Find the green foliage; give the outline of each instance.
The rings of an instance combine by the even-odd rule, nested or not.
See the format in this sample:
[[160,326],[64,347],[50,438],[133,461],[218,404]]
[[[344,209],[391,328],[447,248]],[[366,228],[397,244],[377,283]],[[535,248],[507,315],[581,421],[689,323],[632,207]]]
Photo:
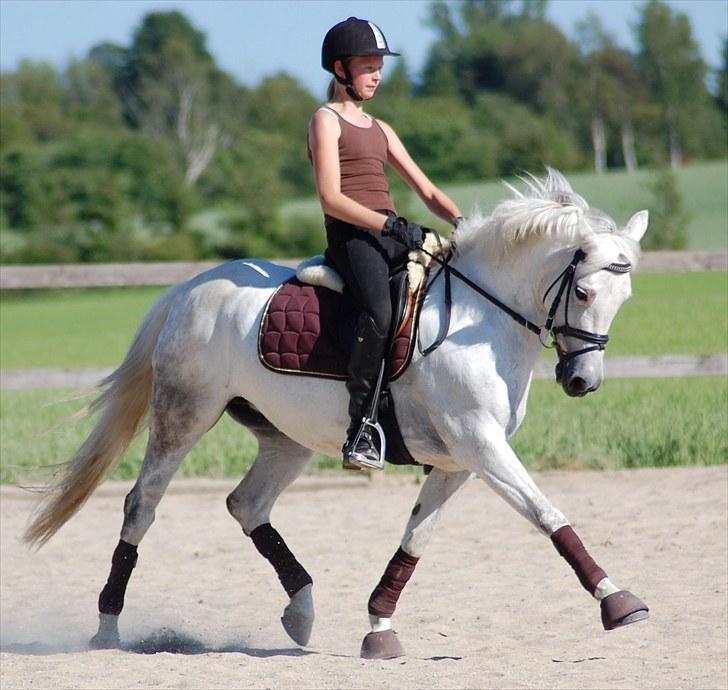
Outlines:
[[[166,235],[184,233],[189,212],[190,195],[185,193],[184,181],[167,146],[137,135],[85,129],[71,137],[55,142],[11,149],[0,156],[0,205],[6,222],[24,234],[25,242],[14,251],[2,254],[5,263],[102,261],[149,258],[157,254],[156,246]],[[139,216],[156,232],[154,237],[147,237],[137,228]],[[184,253],[181,246],[168,258],[194,258],[195,251]]]
[[689,221],[689,215],[686,211],[678,188],[675,174],[670,168],[663,168],[650,187],[655,199],[650,206],[650,213],[649,232],[645,237],[642,244],[644,249],[662,249],[675,250],[684,249],[687,245],[687,235],[686,228]]
[[493,132],[496,149],[494,153],[495,168],[499,173],[511,175],[524,170],[542,170],[546,164],[565,170],[580,168],[583,164],[583,155],[578,144],[570,134],[547,117],[537,114],[526,106],[511,97],[491,92],[481,92],[474,106],[476,122],[484,129]]
[[[0,74],[0,246],[3,262],[91,261],[228,257],[250,252],[281,256],[321,249],[321,215],[317,205],[295,224],[302,230],[291,231],[283,200],[315,193],[305,142],[307,124],[318,100],[288,74],[271,75],[253,89],[239,85],[215,64],[203,34],[180,11],[148,13],[125,45],[101,43],[60,71],[47,64],[24,61],[14,72]],[[590,165],[594,123],[602,122],[607,165],[651,166],[728,155],[725,108],[725,66],[718,76],[718,98],[711,97],[702,80],[706,73],[686,19],[658,0],[644,4],[638,29],[639,55],[620,48],[593,22],[579,47],[546,20],[541,0],[469,0],[458,3],[432,2],[430,19],[438,37],[429,49],[422,81],[412,81],[404,58],[386,61],[387,78],[367,110],[391,123],[419,165],[436,182],[479,180],[549,165],[571,172]],[[399,209],[415,213],[419,202],[395,174],[391,184]],[[219,220],[213,231],[195,221],[205,209]]]
[[716,101],[720,108],[724,116],[728,113],[728,35],[723,39],[722,58],[722,64],[717,75],[717,88]]
[[[672,164],[676,166],[684,155],[694,155],[701,147],[693,145],[703,137],[711,138],[715,136],[715,129],[710,136],[702,128],[712,119],[707,112],[713,108],[705,83],[707,67],[702,59],[698,46],[692,36],[692,30],[687,16],[680,14],[673,15],[671,8],[660,0],[650,0],[644,6],[636,32],[639,45],[638,57],[644,81],[652,99],[659,107],[658,115],[664,126],[669,138],[669,146]],[[723,149],[725,152],[725,130],[723,126]]]

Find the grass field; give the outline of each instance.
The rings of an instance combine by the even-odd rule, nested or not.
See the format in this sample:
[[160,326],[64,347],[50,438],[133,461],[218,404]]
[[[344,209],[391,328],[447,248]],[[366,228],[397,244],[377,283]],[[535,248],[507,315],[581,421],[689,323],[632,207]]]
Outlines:
[[[103,289],[39,291],[19,293],[5,292],[0,301],[0,363],[3,368],[109,366],[117,365],[123,357],[144,314],[162,290],[158,288]],[[608,356],[626,354],[710,354],[726,352],[728,328],[728,277],[727,273],[643,274],[636,273],[633,282],[634,297],[623,307],[612,327]]]
[[[718,250],[728,248],[728,161],[713,161],[693,164],[676,171],[678,186],[684,205],[690,216],[688,227],[688,249]],[[592,173],[571,173],[567,176],[574,190],[585,198],[591,206],[602,209],[622,225],[634,212],[652,206],[652,194],[649,188],[656,176],[655,170],[642,170],[633,175],[620,170],[599,175]],[[484,212],[492,210],[496,203],[508,197],[509,193],[500,180],[491,180],[480,183],[441,184],[443,188],[457,203],[466,215],[476,205]],[[440,227],[435,219],[417,198],[406,199],[408,213],[419,222]],[[286,213],[320,215],[318,201],[314,198],[294,200],[286,205]],[[542,171],[530,171],[539,176]]]
[[[683,465],[704,465],[725,463],[728,457],[725,411],[728,403],[728,381],[723,377],[697,377],[680,379],[639,379],[606,381],[601,390],[581,400],[569,399],[554,382],[539,381],[534,384],[526,420],[514,438],[514,448],[526,465],[534,469],[581,468],[605,469]],[[69,458],[91,429],[89,419],[72,425],[68,422],[70,416],[81,407],[81,401],[64,399],[64,392],[30,391],[1,391],[0,396],[0,483],[42,483],[51,477],[56,464]],[[257,444],[251,435],[225,415],[215,428],[204,437],[185,460],[180,471],[181,476],[240,477],[251,464]],[[137,476],[143,453],[143,435],[134,444],[112,476],[118,479],[131,479]],[[314,470],[338,469],[340,462],[318,455],[311,464]],[[387,467],[390,472],[415,471],[419,469]]]

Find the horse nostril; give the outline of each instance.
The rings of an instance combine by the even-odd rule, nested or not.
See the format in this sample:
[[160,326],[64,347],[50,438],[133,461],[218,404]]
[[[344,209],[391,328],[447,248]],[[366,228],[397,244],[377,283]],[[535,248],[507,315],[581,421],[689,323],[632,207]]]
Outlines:
[[589,386],[585,379],[581,377],[575,376],[569,380],[567,386],[569,395],[575,396],[579,396],[583,395],[589,391]]

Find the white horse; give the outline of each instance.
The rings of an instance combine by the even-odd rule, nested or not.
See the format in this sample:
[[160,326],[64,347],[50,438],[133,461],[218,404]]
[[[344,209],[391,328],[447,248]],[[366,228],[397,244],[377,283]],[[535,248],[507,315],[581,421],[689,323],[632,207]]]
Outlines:
[[[542,494],[508,443],[524,418],[533,371],[547,335],[553,335],[559,358],[556,375],[568,396],[580,396],[597,389],[603,378],[603,352],[612,319],[630,294],[630,269],[636,265],[640,241],[647,227],[647,211],[636,213],[621,230],[605,215],[589,206],[557,171],[549,170],[546,180],[529,179],[524,190],[498,205],[490,216],[474,215],[457,229],[451,261],[451,314],[447,330],[446,282],[442,276],[431,280],[420,316],[420,338],[425,345],[444,337],[439,347],[426,357],[416,353],[406,373],[390,386],[403,437],[413,458],[431,467],[396,552],[369,601],[371,632],[363,639],[362,657],[387,658],[404,653],[390,625],[397,600],[428,542],[441,511],[472,476],[482,479],[548,538],[575,571],[584,588],[600,603],[604,628],[610,629],[648,617],[647,608],[636,596],[615,586],[589,555],[564,515]],[[155,509],[186,454],[235,400],[234,417],[249,427],[259,440],[259,453],[249,472],[227,498],[228,510],[275,569],[290,598],[281,621],[292,639],[303,646],[308,643],[314,618],[312,580],[269,522],[274,501],[303,471],[313,451],[337,457],[347,424],[347,393],[341,381],[280,375],[260,363],[257,342],[262,311],[274,290],[292,275],[292,270],[261,260],[240,260],[221,265],[167,291],[147,314],[122,365],[102,383],[105,389],[90,408],[101,413],[93,431],[47,493],[25,535],[27,542],[43,544],[79,509],[138,432],[148,425],[149,437],[141,473],[125,501],[121,538],[113,556],[110,576],[99,598],[100,624],[91,644],[98,647],[119,645],[118,618],[139,545],[154,519]]]

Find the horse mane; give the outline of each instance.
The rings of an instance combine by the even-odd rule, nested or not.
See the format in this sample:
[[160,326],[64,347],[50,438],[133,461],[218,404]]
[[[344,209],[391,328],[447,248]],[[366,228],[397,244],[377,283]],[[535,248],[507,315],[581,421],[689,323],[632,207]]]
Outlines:
[[505,257],[517,247],[538,239],[551,238],[565,246],[578,244],[588,234],[611,234],[618,243],[620,252],[634,264],[638,255],[637,245],[617,233],[617,226],[614,220],[600,210],[591,208],[583,197],[574,192],[564,176],[553,168],[547,168],[547,175],[543,181],[529,174],[518,178],[526,185],[523,192],[508,183],[503,183],[513,194],[513,198],[500,202],[489,216],[485,216],[477,210],[459,226],[454,238],[457,251],[460,255],[471,251],[485,251],[490,257]]

